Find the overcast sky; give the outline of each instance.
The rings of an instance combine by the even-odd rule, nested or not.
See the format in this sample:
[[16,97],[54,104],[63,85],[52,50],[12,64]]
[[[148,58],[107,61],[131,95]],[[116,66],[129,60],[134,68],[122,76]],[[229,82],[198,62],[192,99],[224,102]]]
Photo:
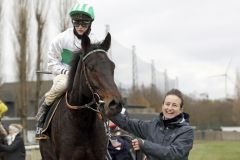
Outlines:
[[[216,75],[224,75],[228,67],[227,73],[230,80],[227,81],[227,94],[231,96],[234,94],[234,85],[236,70],[240,65],[240,2],[239,0],[150,0],[146,1],[138,0],[83,0],[94,6],[95,12],[95,20],[93,24],[92,30],[99,39],[103,38],[106,24],[110,25],[110,32],[114,40],[130,50],[134,44],[136,47],[136,53],[139,58],[149,63],[153,60],[158,71],[162,72],[166,69],[171,79],[177,77],[179,81],[179,88],[185,93],[208,93],[210,98],[220,98],[225,97],[225,76],[214,76]],[[48,36],[55,36],[58,31],[56,26],[52,26],[49,30]],[[6,14],[6,19],[4,34],[11,31],[8,23],[9,15]],[[4,0],[5,11],[11,11],[9,4],[16,2]],[[4,40],[3,53],[10,53],[11,47],[6,45]],[[56,6],[52,6],[51,10],[55,11]],[[13,63],[6,58],[5,62]],[[5,58],[11,57],[6,54]],[[7,74],[14,73],[5,71]],[[131,81],[131,76],[127,81]]]
[[104,34],[104,24],[109,24],[111,33],[114,39],[115,39],[124,46],[130,49],[132,45],[136,45],[136,52],[139,57],[148,62],[155,61],[156,68],[160,71],[167,69],[169,75],[173,78],[178,76],[179,82],[179,88],[186,93],[208,93],[211,98],[218,98],[225,97],[225,87],[224,76],[210,77],[212,76],[224,74],[230,62],[227,74],[230,80],[227,81],[227,94],[234,95],[234,85],[236,70],[240,64],[240,18],[240,0],[150,0],[146,1],[134,0],[123,0],[119,1],[115,0],[89,0],[87,2],[93,5],[95,9],[96,19],[93,26],[93,31],[99,35]]

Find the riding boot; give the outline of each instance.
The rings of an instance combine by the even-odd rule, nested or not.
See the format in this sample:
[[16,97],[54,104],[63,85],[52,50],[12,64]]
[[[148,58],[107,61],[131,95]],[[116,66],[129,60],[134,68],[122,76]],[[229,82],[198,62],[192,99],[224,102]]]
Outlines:
[[50,108],[50,106],[49,106],[45,103],[43,103],[40,107],[36,116],[37,122],[36,128],[36,132],[35,139],[38,140],[45,139],[49,138],[46,136],[48,135],[42,134],[43,127],[45,122],[46,116]]

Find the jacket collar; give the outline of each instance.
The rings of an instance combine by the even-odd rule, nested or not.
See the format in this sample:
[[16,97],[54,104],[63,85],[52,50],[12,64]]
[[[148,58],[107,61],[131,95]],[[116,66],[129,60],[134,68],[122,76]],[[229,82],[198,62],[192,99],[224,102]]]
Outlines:
[[163,113],[161,112],[159,116],[160,120],[160,122],[162,122],[163,123],[165,127],[173,128],[182,126],[187,125],[188,125],[189,121],[189,114],[185,113],[186,112],[181,113],[175,117],[171,119],[165,120],[164,119]]

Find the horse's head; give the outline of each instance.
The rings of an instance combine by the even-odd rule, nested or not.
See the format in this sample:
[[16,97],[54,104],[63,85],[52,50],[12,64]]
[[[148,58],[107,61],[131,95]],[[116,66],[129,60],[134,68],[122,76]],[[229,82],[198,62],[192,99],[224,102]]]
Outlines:
[[[94,99],[97,102],[104,102],[104,108],[107,114],[110,115],[115,114],[121,112],[122,106],[122,99],[114,80],[114,74],[115,64],[107,57],[107,52],[110,47],[111,41],[111,37],[109,33],[108,33],[104,40],[100,43],[95,44],[91,44],[90,40],[88,36],[84,35],[82,39],[82,46],[81,55],[84,55],[80,58],[79,62],[74,62],[79,67],[76,67],[75,71],[71,71],[69,75],[74,74],[72,89],[76,94],[76,89],[79,88],[81,93],[82,94],[77,94],[79,100],[79,96],[89,100],[90,101]],[[78,87],[79,83],[83,83]],[[86,100],[85,103],[89,103]]]

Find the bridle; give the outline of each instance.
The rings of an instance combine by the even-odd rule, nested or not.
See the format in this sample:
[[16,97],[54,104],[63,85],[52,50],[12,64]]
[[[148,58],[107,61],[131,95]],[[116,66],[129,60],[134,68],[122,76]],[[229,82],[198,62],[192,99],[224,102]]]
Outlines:
[[[83,72],[86,82],[87,85],[92,94],[93,97],[91,102],[88,103],[80,106],[72,105],[69,104],[67,97],[68,97],[67,93],[66,91],[65,98],[66,104],[69,109],[77,110],[86,108],[94,111],[101,114],[102,118],[106,117],[102,115],[104,113],[105,113],[104,109],[104,105],[105,103],[101,98],[97,92],[93,90],[93,88],[90,83],[87,74],[85,60],[91,55],[98,52],[99,54],[99,52],[107,54],[107,52],[105,50],[101,49],[96,49],[89,52],[82,58],[81,62],[83,66]],[[94,104],[98,107],[95,109],[90,106],[94,105]]]

